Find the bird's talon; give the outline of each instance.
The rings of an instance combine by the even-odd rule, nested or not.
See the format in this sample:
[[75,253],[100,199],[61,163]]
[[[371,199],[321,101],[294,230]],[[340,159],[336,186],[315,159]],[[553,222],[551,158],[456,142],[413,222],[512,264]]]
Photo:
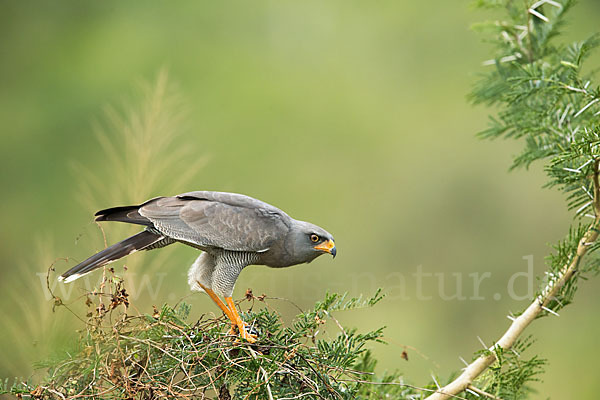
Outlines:
[[254,343],[258,340],[258,336],[256,335],[250,334],[248,333],[239,335],[238,336],[236,332],[234,335],[236,338],[234,342],[235,344],[239,344],[240,343],[240,339],[243,339],[250,343]]
[[245,329],[247,333],[255,337],[258,337],[259,333],[259,332],[258,328],[255,325],[245,324]]
[[246,333],[245,335],[241,335],[241,337],[250,343],[254,343],[257,341],[258,337],[255,335]]
[[228,335],[237,337],[236,342],[241,338],[242,338],[251,343],[255,343],[258,338],[258,330],[252,325],[244,323],[244,329],[240,330],[238,326],[232,325],[229,331],[228,330]]

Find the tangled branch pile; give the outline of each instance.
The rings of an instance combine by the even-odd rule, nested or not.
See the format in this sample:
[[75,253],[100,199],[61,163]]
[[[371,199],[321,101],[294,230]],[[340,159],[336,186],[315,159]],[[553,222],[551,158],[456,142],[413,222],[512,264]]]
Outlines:
[[[312,309],[298,315],[291,326],[284,326],[279,313],[266,307],[244,313],[244,317],[259,333],[258,343],[250,344],[227,334],[229,324],[225,318],[207,318],[204,314],[197,322],[187,322],[191,306],[182,303],[175,307],[165,305],[159,310],[155,308],[153,314],[132,315],[123,281],[116,277],[109,277],[101,292],[87,294],[86,301],[88,309],[86,328],[82,331],[77,351],[47,364],[48,376],[44,383],[36,386],[21,382],[3,390],[20,396],[38,399],[72,399],[86,397],[113,399],[205,398],[216,399],[278,399],[309,398],[330,399],[378,398],[385,394],[403,396],[414,390],[399,382],[397,375],[386,375],[379,380],[373,373],[375,363],[366,347],[369,342],[382,342],[382,328],[365,333],[344,329],[333,316],[331,312],[375,305],[383,297],[378,290],[370,299],[348,298],[344,295],[329,294]],[[266,296],[255,297],[250,290],[246,293],[247,305],[265,301]],[[338,332],[329,341],[322,333],[331,326]]]

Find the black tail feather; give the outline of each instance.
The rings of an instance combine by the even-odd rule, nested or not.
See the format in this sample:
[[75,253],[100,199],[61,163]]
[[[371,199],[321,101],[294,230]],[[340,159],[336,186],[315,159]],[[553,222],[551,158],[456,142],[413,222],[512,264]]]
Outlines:
[[96,217],[96,221],[116,221],[149,226],[153,226],[152,222],[146,218],[139,214],[138,209],[141,207],[139,206],[128,206],[116,207],[98,211],[95,215]]
[[105,265],[124,257],[136,251],[141,250],[159,241],[164,239],[165,236],[146,230],[139,233],[113,245],[92,256],[80,263],[61,275],[58,280],[70,282],[91,271]]

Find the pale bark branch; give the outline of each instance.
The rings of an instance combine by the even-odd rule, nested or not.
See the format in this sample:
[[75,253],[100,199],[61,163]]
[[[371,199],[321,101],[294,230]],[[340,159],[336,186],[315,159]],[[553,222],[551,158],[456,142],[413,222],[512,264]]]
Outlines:
[[511,348],[526,328],[544,309],[557,294],[562,286],[571,279],[589,248],[598,239],[600,224],[600,187],[598,173],[599,160],[594,160],[594,173],[592,178],[594,186],[594,197],[593,204],[595,215],[595,219],[580,240],[572,260],[563,267],[558,274],[554,275],[542,291],[521,315],[517,316],[508,329],[496,343],[489,347],[489,352],[479,357],[465,368],[461,375],[450,383],[429,396],[426,400],[444,400],[449,399],[466,390],[472,383],[479,376],[496,361],[496,348],[507,350]]

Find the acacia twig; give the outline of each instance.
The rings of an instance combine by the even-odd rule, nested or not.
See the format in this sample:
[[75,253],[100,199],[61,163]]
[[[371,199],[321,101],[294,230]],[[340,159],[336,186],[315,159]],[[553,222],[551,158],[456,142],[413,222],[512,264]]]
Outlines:
[[521,315],[515,318],[511,325],[501,338],[488,349],[489,351],[479,357],[465,368],[462,374],[450,383],[429,396],[426,400],[443,400],[448,399],[466,390],[476,378],[480,375],[497,360],[496,352],[499,348],[505,350],[510,349],[530,323],[538,316],[556,295],[562,286],[572,278],[580,263],[592,244],[597,240],[600,230],[600,188],[598,172],[599,160],[594,160],[593,182],[594,190],[593,206],[595,214],[595,218],[579,241],[576,251],[571,261],[564,266],[549,283]]

